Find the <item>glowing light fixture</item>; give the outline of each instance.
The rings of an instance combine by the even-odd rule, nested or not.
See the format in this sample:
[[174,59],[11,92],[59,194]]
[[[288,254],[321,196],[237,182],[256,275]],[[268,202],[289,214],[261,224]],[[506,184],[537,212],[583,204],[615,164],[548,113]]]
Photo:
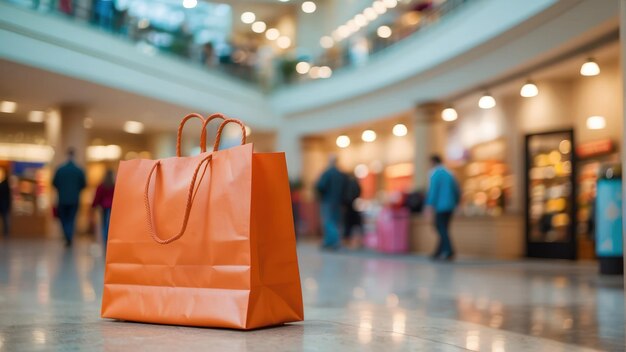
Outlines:
[[320,68],[316,66],[312,66],[309,71],[309,77],[313,79],[317,79],[320,78]]
[[266,26],[265,22],[261,21],[257,21],[252,24],[252,31],[256,33],[262,33],[266,30]]
[[323,36],[320,40],[320,44],[323,48],[327,49],[331,48],[334,44],[334,41],[332,37],[328,36]]
[[391,28],[387,26],[380,26],[377,30],[377,35],[381,38],[388,38],[391,36],[392,32]]
[[600,68],[593,58],[589,58],[581,67],[580,72],[581,75],[586,76],[595,76],[600,74]]
[[362,133],[361,137],[364,142],[373,142],[376,140],[377,136],[376,132],[375,132],[372,130],[366,130]]
[[296,71],[300,74],[307,74],[309,71],[311,67],[309,63],[307,62],[301,61],[303,62],[299,62],[296,66]]
[[350,34],[350,30],[348,26],[346,25],[342,25],[337,29],[337,33],[339,37],[339,38],[343,39],[349,36]]
[[479,100],[478,104],[480,108],[485,109],[490,109],[496,106],[496,101],[493,96],[492,97],[489,93],[485,93]]
[[357,14],[353,19],[356,24],[360,27],[362,27],[366,26],[369,22],[369,21],[365,15],[361,14]]
[[448,107],[444,109],[443,108],[441,115],[442,119],[449,122],[457,120],[458,116],[458,115],[457,111],[453,108],[452,107]]
[[307,13],[311,13],[315,12],[317,7],[315,3],[312,1],[306,1],[302,3],[301,8],[303,12]]
[[354,170],[354,173],[356,177],[362,179],[367,177],[369,173],[369,169],[367,165],[365,164],[360,164],[356,166]]
[[183,7],[189,9],[195,8],[197,5],[197,0],[183,0]]
[[256,19],[256,17],[254,13],[252,12],[243,12],[241,16],[241,21],[244,23],[249,24],[253,23]]
[[39,123],[44,122],[45,118],[45,112],[41,111],[30,111],[28,115],[28,121],[36,123]]
[[17,107],[17,103],[12,101],[1,101],[0,104],[0,112],[5,113],[13,113],[16,111]]
[[319,68],[319,78],[330,78],[332,75],[332,69],[329,67],[327,66],[323,66]]
[[386,13],[387,9],[387,8],[382,1],[378,0],[380,1],[375,1],[372,5],[372,7],[377,14],[380,15]]
[[277,39],[280,37],[280,33],[278,29],[274,28],[271,28],[266,31],[265,35],[268,40],[272,40],[272,41]]
[[392,131],[393,135],[394,135],[398,137],[406,136],[408,132],[406,125],[402,124],[397,124],[393,127]]
[[136,121],[126,121],[124,125],[123,130],[128,133],[135,134],[140,134],[143,132],[144,128],[144,124],[140,122]]
[[397,6],[398,2],[397,0],[383,0],[383,4],[389,9],[394,8]]
[[289,37],[285,36],[282,36],[278,38],[277,43],[278,47],[282,49],[286,49],[290,47],[291,45],[291,40]]
[[358,31],[360,28],[360,26],[352,19],[347,22],[347,25],[350,31],[351,32],[353,33]]
[[597,130],[604,129],[606,126],[606,119],[602,116],[591,116],[587,118],[586,123],[587,128],[593,130]]
[[370,21],[371,21],[375,20],[378,16],[377,12],[372,8],[370,6],[363,11],[363,15]]
[[534,97],[538,95],[539,91],[537,86],[533,82],[529,80],[522,87],[520,91],[520,95],[523,97]]
[[351,142],[349,137],[345,135],[341,135],[337,137],[336,141],[336,145],[340,148],[346,148],[350,145],[350,141]]

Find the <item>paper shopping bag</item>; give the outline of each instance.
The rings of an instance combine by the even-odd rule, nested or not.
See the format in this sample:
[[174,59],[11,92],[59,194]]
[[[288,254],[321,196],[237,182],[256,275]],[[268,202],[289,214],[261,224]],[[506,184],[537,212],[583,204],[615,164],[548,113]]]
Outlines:
[[[303,308],[288,180],[284,153],[253,153],[252,144],[245,144],[244,124],[237,120],[225,120],[218,130],[214,151],[190,157],[180,157],[180,138],[183,125],[190,118],[203,118],[198,115],[189,115],[180,124],[176,157],[158,160],[129,160],[120,162],[111,216],[102,304],[101,317],[140,322],[240,329],[251,329],[303,320]],[[217,151],[223,128],[228,123],[238,123],[242,129],[242,146]],[[204,146],[207,119],[203,124],[201,141]]]

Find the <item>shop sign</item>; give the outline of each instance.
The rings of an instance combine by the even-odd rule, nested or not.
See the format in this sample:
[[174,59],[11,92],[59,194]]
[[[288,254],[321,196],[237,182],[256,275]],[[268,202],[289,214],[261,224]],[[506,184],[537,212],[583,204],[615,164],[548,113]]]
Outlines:
[[601,155],[608,154],[614,151],[615,147],[613,142],[610,138],[581,144],[576,147],[576,153],[577,157],[583,159]]

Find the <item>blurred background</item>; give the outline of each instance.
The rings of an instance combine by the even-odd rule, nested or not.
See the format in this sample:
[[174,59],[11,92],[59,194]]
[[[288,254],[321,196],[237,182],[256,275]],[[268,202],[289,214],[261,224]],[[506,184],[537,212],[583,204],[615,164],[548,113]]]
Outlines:
[[[463,253],[492,258],[547,257],[588,260],[596,258],[594,203],[599,178],[618,178],[623,130],[623,100],[617,1],[517,1],[461,0],[312,1],[80,0],[1,0],[0,5],[0,162],[10,183],[12,203],[11,218],[13,236],[54,236],[59,230],[51,218],[56,196],[50,185],[54,168],[65,159],[65,149],[75,147],[77,163],[85,167],[88,186],[82,194],[77,229],[80,234],[95,236],[88,219],[89,205],[106,169],[115,167],[119,160],[174,156],[176,123],[188,112],[220,112],[246,121],[248,135],[258,152],[286,151],[293,191],[299,237],[320,237],[320,220],[314,186],[332,154],[337,156],[340,170],[356,176],[362,191],[356,204],[364,219],[364,243],[376,247],[374,236],[367,240],[384,208],[410,207],[408,250],[426,254],[434,244],[430,224],[419,216],[420,198],[427,190],[430,154],[440,154],[461,184],[462,198],[454,228],[464,233],[457,246]],[[183,147],[186,154],[199,153],[197,131],[186,130]],[[238,130],[228,128],[224,146],[237,144]],[[209,133],[211,143],[216,126]]]

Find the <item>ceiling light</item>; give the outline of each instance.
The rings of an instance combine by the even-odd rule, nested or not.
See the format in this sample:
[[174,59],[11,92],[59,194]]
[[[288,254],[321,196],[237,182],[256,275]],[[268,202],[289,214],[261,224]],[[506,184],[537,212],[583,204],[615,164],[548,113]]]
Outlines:
[[257,21],[252,24],[252,31],[256,33],[262,33],[265,31],[266,27],[266,26],[265,22],[261,21]]
[[123,130],[128,133],[135,134],[140,134],[143,132],[144,128],[144,124],[140,122],[136,121],[126,121],[124,125]]
[[307,62],[301,61],[303,62],[299,62],[296,66],[296,71],[300,74],[307,74],[309,71],[311,67],[309,63]]
[[332,75],[332,70],[330,67],[326,66],[323,66],[319,68],[319,77],[322,78],[330,78]]
[[360,27],[362,27],[366,26],[369,22],[366,16],[362,14],[357,14],[353,19],[356,24]]
[[265,35],[268,40],[275,40],[279,38],[280,37],[280,33],[278,29],[274,28],[271,28],[266,31]]
[[490,109],[496,106],[496,100],[489,93],[485,93],[479,100],[478,104],[480,108],[485,109]]
[[589,58],[581,67],[580,72],[581,75],[586,76],[595,76],[599,74],[600,74],[600,70],[599,65],[595,62],[593,58]]
[[244,23],[249,24],[253,23],[256,19],[256,17],[254,13],[252,12],[243,12],[241,16],[241,21]]
[[387,8],[382,1],[375,1],[372,6],[372,7],[377,14],[380,15],[386,13],[387,9]]
[[328,36],[323,36],[320,40],[320,44],[323,48],[327,49],[331,48],[334,44],[334,41],[332,37]]
[[28,121],[38,123],[44,122],[45,118],[45,112],[41,111],[30,111],[28,115]]
[[341,135],[337,137],[336,141],[336,145],[340,148],[346,148],[350,145],[350,141],[351,142],[349,137],[345,135]]
[[13,113],[16,111],[17,107],[17,103],[12,101],[1,101],[0,104],[0,112],[5,113]]
[[388,8],[395,8],[397,6],[398,2],[397,0],[383,0],[383,4]]
[[197,5],[197,0],[183,0],[183,7],[189,9],[195,8]]
[[606,126],[606,119],[602,116],[592,116],[587,118],[586,123],[587,128],[593,130],[597,130],[604,129]]
[[381,38],[388,38],[391,36],[392,32],[391,28],[387,26],[380,26],[377,30],[377,35]]
[[360,28],[353,19],[352,19],[347,22],[347,25],[350,31],[354,33],[355,32],[357,32]]
[[375,132],[372,130],[366,130],[362,133],[361,137],[364,142],[373,142],[375,141],[377,136]]
[[316,11],[316,4],[312,1],[306,1],[302,3],[301,7],[303,12],[308,13],[312,13]]
[[458,114],[456,110],[455,109],[451,107],[446,107],[448,108],[443,109],[441,114],[441,118],[445,121],[451,122],[449,121],[454,121],[458,118]]
[[399,137],[406,136],[408,132],[406,125],[402,124],[397,124],[393,127],[392,132],[394,135]]
[[364,16],[370,21],[374,21],[378,16],[377,12],[372,8],[370,6],[363,11]]
[[319,75],[320,68],[316,66],[312,66],[309,71],[309,77],[313,79],[316,79],[320,78],[320,73]]
[[291,45],[291,40],[289,37],[285,36],[280,36],[277,41],[277,45],[282,49],[286,49],[290,47]]
[[338,36],[342,39],[346,38],[350,35],[350,31],[349,27],[345,25],[341,25],[337,30]]
[[520,95],[523,97],[534,97],[538,95],[539,91],[537,86],[531,81],[527,81],[523,86],[520,91]]

